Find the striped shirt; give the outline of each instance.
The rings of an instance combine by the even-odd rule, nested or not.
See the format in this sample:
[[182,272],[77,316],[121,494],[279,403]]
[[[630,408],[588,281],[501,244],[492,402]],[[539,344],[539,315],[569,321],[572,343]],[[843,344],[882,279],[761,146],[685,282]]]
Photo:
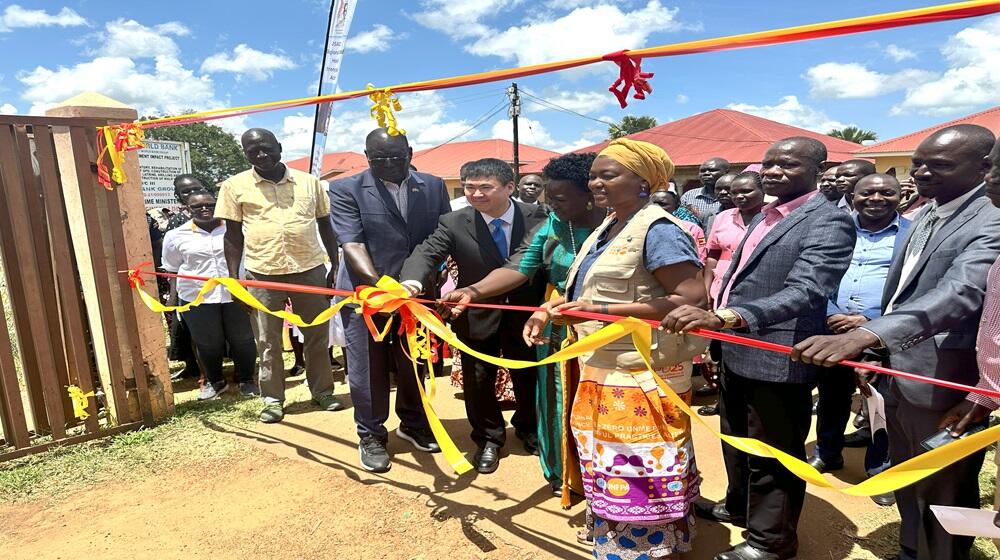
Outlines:
[[[991,267],[988,275],[985,299],[977,339],[977,360],[980,373],[980,380],[976,387],[994,391],[1000,391],[1000,257]],[[974,403],[982,405],[993,411],[1000,407],[1000,399],[969,393],[967,399]]]

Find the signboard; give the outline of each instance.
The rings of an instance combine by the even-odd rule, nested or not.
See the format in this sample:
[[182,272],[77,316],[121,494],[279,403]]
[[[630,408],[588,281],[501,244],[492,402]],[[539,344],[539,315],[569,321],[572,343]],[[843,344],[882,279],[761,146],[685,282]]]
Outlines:
[[176,209],[179,205],[174,194],[173,180],[178,175],[191,172],[190,154],[188,144],[184,142],[152,140],[145,140],[145,147],[138,151],[138,157],[142,181],[142,188],[147,209],[152,208],[167,208]]

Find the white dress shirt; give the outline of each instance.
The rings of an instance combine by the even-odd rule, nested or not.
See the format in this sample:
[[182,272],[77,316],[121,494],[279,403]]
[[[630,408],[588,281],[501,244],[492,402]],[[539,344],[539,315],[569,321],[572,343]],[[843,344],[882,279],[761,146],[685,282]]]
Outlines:
[[515,203],[510,201],[506,211],[500,216],[490,216],[482,212],[477,212],[486,223],[491,235],[493,231],[492,221],[498,218],[502,221],[501,226],[506,238],[507,246],[507,254],[510,255],[511,247],[511,236],[515,210]]
[[[928,245],[950,217],[981,189],[984,183],[981,184],[955,199],[939,206],[936,200],[931,204],[931,208],[939,218],[928,240]],[[890,313],[906,282],[912,274],[921,255],[914,255],[909,252],[906,247],[902,247],[902,254],[903,262],[898,286],[886,309],[886,313]],[[911,230],[916,231],[921,221],[926,218],[926,212],[912,223]]]
[[[162,249],[162,265],[165,270],[176,274],[209,277],[227,277],[229,274],[224,252],[224,237],[226,226],[224,221],[210,232],[198,226],[191,220],[168,232],[164,237]],[[189,302],[194,300],[204,282],[179,278],[175,281],[179,298]],[[231,303],[233,298],[224,286],[217,286],[205,296],[204,303]]]

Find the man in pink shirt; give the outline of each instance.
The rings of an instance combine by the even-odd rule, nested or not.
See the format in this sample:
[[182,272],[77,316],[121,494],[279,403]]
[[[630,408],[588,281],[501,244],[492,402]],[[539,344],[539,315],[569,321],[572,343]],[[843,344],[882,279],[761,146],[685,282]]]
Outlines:
[[[826,158],[826,146],[815,138],[793,137],[776,142],[763,155],[761,174],[764,193],[778,198],[750,222],[747,235],[733,257],[733,264],[723,279],[719,307],[713,312],[690,306],[677,307],[660,324],[671,332],[684,332],[696,328],[735,330],[742,336],[788,346],[811,335],[827,332],[826,315],[829,294],[835,293],[851,261],[856,233],[852,217],[817,192],[817,180]],[[805,461],[805,444],[811,424],[812,390],[823,368],[794,362],[773,352],[723,343],[720,403],[720,427],[725,434],[759,439]],[[805,483],[774,460],[748,455],[724,444],[723,449],[729,484],[723,504],[695,504],[695,513],[703,518],[746,527],[746,541],[716,556],[714,560],[782,560],[794,557],[798,549],[797,524],[804,503]]]

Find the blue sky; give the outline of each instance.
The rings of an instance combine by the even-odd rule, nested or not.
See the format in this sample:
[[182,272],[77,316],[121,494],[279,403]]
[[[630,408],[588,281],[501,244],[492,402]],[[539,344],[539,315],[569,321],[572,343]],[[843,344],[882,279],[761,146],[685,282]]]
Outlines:
[[[643,61],[644,70],[655,72],[652,95],[621,110],[607,88],[618,73],[613,63],[517,80],[521,88],[532,95],[583,114],[588,118],[548,109],[525,96],[521,141],[559,151],[595,143],[607,134],[602,120],[616,120],[627,114],[654,115],[661,123],[725,106],[824,132],[830,127],[852,124],[875,130],[883,140],[1000,103],[1000,15],[786,45]],[[25,1],[0,4],[0,39],[8,54],[0,60],[0,112],[35,113],[81,91],[94,89],[138,108],[141,114],[165,114],[314,95],[329,3],[317,0],[223,2],[175,0],[169,2]],[[359,0],[339,85],[345,90],[384,85],[663,44],[885,12],[929,5],[932,0],[842,1],[824,4],[796,1],[543,0]],[[401,96],[403,110],[398,116],[416,148],[431,146],[463,134],[461,140],[511,136],[505,111],[484,118],[504,101],[507,82]],[[235,132],[251,125],[269,127],[279,135],[289,156],[307,153],[311,136],[312,108],[272,112],[218,123]],[[363,100],[335,104],[329,150],[359,149],[373,124]]]

